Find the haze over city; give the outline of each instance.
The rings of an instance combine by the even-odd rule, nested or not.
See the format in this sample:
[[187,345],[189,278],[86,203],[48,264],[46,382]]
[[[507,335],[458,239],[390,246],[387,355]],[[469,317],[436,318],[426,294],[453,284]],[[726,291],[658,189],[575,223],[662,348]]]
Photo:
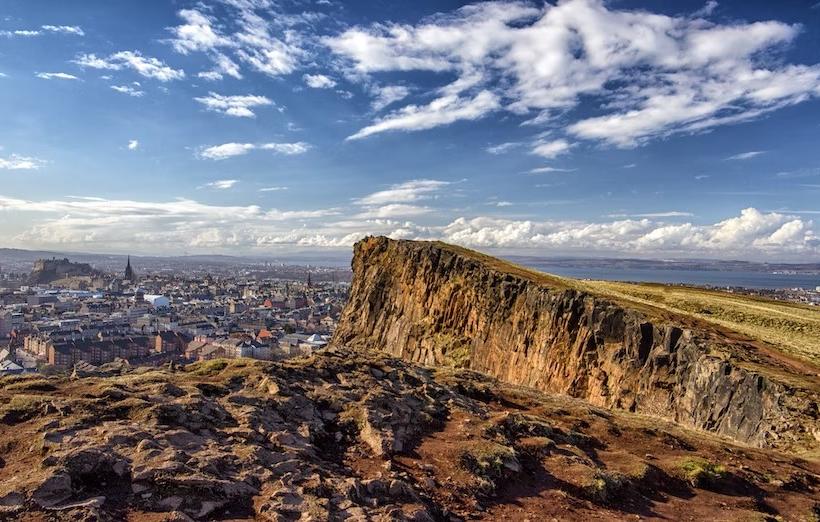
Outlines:
[[6,0],[0,16],[0,246],[67,251],[153,254],[214,253],[269,255],[314,249],[346,251],[364,235],[444,240],[471,247],[553,255],[557,254],[813,261],[820,259],[820,234],[815,220],[820,211],[820,159],[816,145],[820,118],[820,6],[811,2],[688,2],[571,0],[563,2],[378,2],[231,0],[141,2]]

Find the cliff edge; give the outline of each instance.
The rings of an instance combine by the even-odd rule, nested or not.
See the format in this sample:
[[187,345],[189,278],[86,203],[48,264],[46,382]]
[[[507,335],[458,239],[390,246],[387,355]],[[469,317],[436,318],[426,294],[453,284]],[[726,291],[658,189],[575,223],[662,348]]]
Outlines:
[[582,282],[542,274],[472,251],[438,242],[399,241],[370,236],[355,245],[352,292],[332,343],[382,351],[427,365],[463,367],[483,372],[507,382],[583,399],[595,405],[662,417],[687,426],[714,432],[751,445],[793,450],[816,456],[820,445],[820,369],[809,361],[797,359],[762,340],[642,302],[614,299],[590,293]]

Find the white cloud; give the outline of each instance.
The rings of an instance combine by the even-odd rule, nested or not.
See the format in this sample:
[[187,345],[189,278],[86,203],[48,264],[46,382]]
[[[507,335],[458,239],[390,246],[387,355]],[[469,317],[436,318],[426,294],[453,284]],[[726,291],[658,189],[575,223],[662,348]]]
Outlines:
[[249,95],[241,96],[224,96],[210,91],[207,97],[196,97],[195,100],[206,107],[207,110],[221,113],[229,116],[253,118],[256,114],[251,110],[256,107],[269,106],[273,105],[273,101],[264,96]]
[[407,97],[410,93],[410,89],[401,85],[389,85],[380,87],[376,86],[371,89],[371,92],[375,95],[371,105],[374,111],[380,111],[390,105]]
[[41,26],[43,30],[51,32],[58,33],[81,36],[84,36],[85,34],[81,27],[77,26],[55,25],[45,25]]
[[766,151],[751,151],[747,152],[740,153],[727,157],[726,160],[746,160],[751,159],[766,153]]
[[431,213],[432,209],[428,207],[413,205],[398,203],[392,203],[384,205],[368,208],[355,216],[358,219],[376,219],[405,218],[414,216],[418,216]]
[[17,36],[28,37],[40,36],[43,32],[36,30],[15,30],[11,31],[5,30],[0,32],[0,36],[10,37],[9,38]]
[[552,159],[560,155],[565,154],[574,146],[565,139],[556,139],[558,140],[546,141],[540,141],[536,142],[532,150],[533,154],[549,159]]
[[116,91],[134,97],[141,97],[146,93],[143,91],[128,85],[122,85],[118,86],[113,84],[110,88]]
[[139,51],[122,51],[113,54],[106,58],[100,58],[93,54],[80,54],[73,62],[83,67],[107,70],[114,70],[131,69],[144,77],[151,78],[164,82],[183,79],[185,75],[183,70],[174,69],[156,58],[143,56]]
[[292,73],[307,53],[302,47],[303,43],[301,34],[292,28],[297,25],[315,22],[318,15],[308,13],[289,15],[279,12],[273,3],[260,0],[221,1],[234,11],[221,23],[212,16],[196,9],[182,9],[178,14],[184,23],[168,29],[174,37],[170,42],[175,50],[180,53],[205,52],[214,63],[215,69],[198,74],[202,78],[214,81],[226,75],[241,79],[240,67],[227,53],[256,71],[271,76],[279,76]]
[[197,73],[197,77],[209,81],[217,81],[222,79],[223,75],[216,71],[205,71]]
[[451,182],[437,180],[423,179],[413,180],[393,185],[387,189],[375,192],[356,200],[356,204],[368,206],[375,206],[393,203],[405,203],[418,201],[428,199],[445,187],[451,185]]
[[[557,251],[610,252],[689,256],[696,254],[720,257],[735,257],[745,254],[759,258],[820,253],[820,238],[813,230],[813,223],[778,213],[765,214],[753,208],[742,210],[740,216],[709,225],[696,225],[689,223],[671,225],[645,218],[637,220],[627,219],[604,223],[596,223],[565,221],[518,221],[482,217],[473,219],[459,218],[445,227],[442,234],[443,239],[467,246],[513,248],[549,248]],[[674,217],[685,217],[685,213],[675,213]],[[662,217],[667,213],[657,213]]]
[[463,98],[452,95],[441,97],[424,106],[409,105],[388,115],[348,137],[347,140],[361,139],[379,133],[389,131],[412,131],[428,129],[462,120],[476,120],[499,108],[499,102],[497,96],[489,91],[481,91],[473,98]]
[[293,143],[265,143],[261,144],[245,143],[229,143],[208,147],[201,150],[198,154],[199,158],[215,160],[222,160],[237,156],[244,155],[254,150],[270,150],[276,153],[286,155],[296,155],[305,153],[312,147],[308,144],[303,142],[297,142]]
[[293,210],[265,209],[255,205],[239,206],[208,205],[189,199],[154,202],[109,199],[93,197],[35,201],[0,196],[0,213],[22,213],[37,217],[37,221],[29,229],[9,240],[29,246],[43,246],[89,248],[93,247],[128,251],[136,241],[145,244],[158,253],[183,252],[188,250],[209,251],[220,248],[236,253],[237,249],[273,248],[277,245],[332,246],[352,232],[348,231],[338,237],[318,222],[338,214],[337,209]]
[[171,42],[175,50],[182,54],[200,51],[209,51],[218,47],[229,46],[233,45],[230,39],[223,36],[213,27],[213,18],[194,9],[183,9],[178,12],[178,16],[184,20],[184,24],[169,29],[175,37]]
[[256,145],[248,143],[227,143],[222,145],[212,146],[204,149],[198,154],[202,158],[217,160],[222,160],[233,157],[247,154],[247,153],[256,148]]
[[486,151],[491,154],[496,155],[504,154],[508,152],[521,146],[523,144],[519,142],[506,142],[497,145],[491,146],[486,148]]
[[130,150],[134,150],[138,149],[140,144],[139,141],[134,139],[135,140],[129,140],[127,147]]
[[277,153],[287,155],[298,155],[307,152],[311,147],[310,145],[304,142],[296,142],[294,143],[266,143],[259,146],[260,149],[265,150],[271,150]]
[[43,79],[49,80],[53,79],[68,80],[79,80],[79,78],[73,75],[66,73],[61,72],[51,73],[44,73],[40,72],[36,73],[36,77]]
[[531,174],[556,173],[560,172],[563,173],[575,172],[577,169],[560,168],[548,166],[541,167],[533,168],[527,172]]
[[682,217],[691,217],[695,216],[689,212],[671,211],[667,211],[663,212],[646,213],[628,214],[610,214],[606,217],[617,218],[633,217],[642,218],[659,218]]
[[219,180],[212,182],[206,183],[205,186],[211,188],[221,190],[226,190],[231,188],[235,186],[240,181],[235,179],[228,179],[224,180]]
[[0,156],[0,170],[35,170],[40,168],[46,161],[36,158],[23,156],[15,154],[9,156],[4,158]]
[[259,192],[275,192],[288,190],[288,187],[284,186],[276,186],[272,187],[267,187],[259,189]]
[[33,37],[40,36],[46,33],[56,33],[80,36],[84,36],[84,31],[78,26],[67,26],[63,25],[59,26],[55,25],[42,25],[40,29],[36,30],[6,30],[0,31],[0,36],[13,37],[17,36],[26,37]]
[[282,246],[348,247],[366,235],[387,235],[395,238],[438,239],[475,248],[530,249],[560,253],[593,253],[672,257],[702,256],[728,258],[799,260],[820,254],[820,238],[812,221],[782,212],[762,212],[753,208],[744,209],[740,215],[711,224],[667,223],[661,218],[619,219],[601,222],[503,219],[483,216],[474,217],[440,218],[437,225],[421,225],[409,220],[416,216],[429,220],[436,215],[429,208],[418,203],[419,198],[434,197],[430,192],[408,196],[397,184],[393,197],[377,197],[378,204],[359,206],[347,215],[339,208],[287,210],[264,209],[256,205],[238,206],[207,205],[189,199],[155,202],[104,199],[95,197],[34,201],[0,196],[0,211],[36,217],[33,225],[10,241],[30,247],[90,247],[126,250],[141,242],[162,253],[193,250],[238,252],[270,249]]
[[[776,51],[796,39],[801,27],[773,21],[718,23],[703,19],[714,11],[710,5],[692,15],[670,16],[643,11],[619,9],[600,0],[566,0],[555,5],[545,4],[541,7],[526,2],[485,2],[427,18],[416,24],[379,23],[349,29],[322,41],[342,60],[348,75],[367,85],[375,75],[387,72],[418,71],[447,72],[440,77],[458,76],[456,81],[427,94],[442,93],[464,101],[479,91],[492,93],[496,102],[485,108],[482,114],[502,107],[532,123],[558,123],[554,115],[563,114],[565,139],[597,140],[617,147],[632,147],[670,134],[700,132],[761,117],[767,113],[820,95],[820,65],[791,65],[771,58]],[[385,130],[419,130],[447,124],[462,118],[442,117],[450,111],[447,103],[423,108],[411,105],[353,135],[361,138]],[[584,99],[595,103],[600,112],[589,117],[573,111]],[[413,116],[422,111],[424,124],[406,123],[404,116]]]
[[336,86],[337,82],[331,78],[325,75],[321,74],[304,74],[303,79],[308,87],[316,89],[327,89],[332,88]]

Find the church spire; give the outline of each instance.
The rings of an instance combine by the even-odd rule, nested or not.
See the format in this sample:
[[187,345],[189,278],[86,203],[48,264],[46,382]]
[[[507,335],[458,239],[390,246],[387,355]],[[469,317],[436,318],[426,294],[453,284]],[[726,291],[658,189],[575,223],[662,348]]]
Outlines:
[[125,272],[124,277],[126,280],[135,281],[136,277],[131,265],[130,260],[130,254],[127,259],[127,265],[125,269]]

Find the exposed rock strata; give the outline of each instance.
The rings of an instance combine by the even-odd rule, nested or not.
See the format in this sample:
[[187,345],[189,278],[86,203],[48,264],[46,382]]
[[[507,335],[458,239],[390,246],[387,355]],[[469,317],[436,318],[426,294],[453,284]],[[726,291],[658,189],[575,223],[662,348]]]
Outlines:
[[335,344],[385,350],[397,356],[429,365],[462,365],[513,383],[582,398],[596,405],[661,416],[689,426],[716,432],[753,445],[816,449],[820,444],[818,404],[820,393],[816,376],[790,375],[788,367],[767,367],[768,362],[755,355],[754,347],[723,337],[720,332],[677,318],[628,308],[576,290],[558,280],[544,279],[512,266],[507,271],[502,263],[439,243],[367,238],[356,245],[353,263],[354,277],[350,299],[334,337]]

